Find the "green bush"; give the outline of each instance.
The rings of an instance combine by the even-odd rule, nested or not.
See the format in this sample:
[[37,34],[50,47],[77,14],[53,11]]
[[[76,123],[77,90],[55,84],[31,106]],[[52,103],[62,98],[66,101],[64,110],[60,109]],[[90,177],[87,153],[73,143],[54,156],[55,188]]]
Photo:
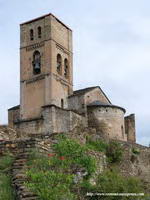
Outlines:
[[[27,170],[27,180],[26,185],[36,194],[37,194],[40,200],[75,200],[80,199],[95,200],[99,199],[110,200],[131,200],[134,198],[128,197],[121,197],[111,196],[102,198],[97,196],[90,197],[86,197],[86,192],[101,193],[142,193],[143,191],[142,184],[138,179],[134,178],[128,178],[121,176],[119,172],[115,170],[109,170],[103,173],[97,177],[96,181],[96,185],[91,185],[90,180],[91,175],[96,169],[95,163],[95,159],[92,159],[87,153],[87,145],[83,146],[79,144],[75,141],[62,136],[58,138],[58,143],[52,146],[54,153],[44,155],[37,152],[32,152],[28,164],[30,165],[30,169]],[[106,152],[110,163],[114,163],[119,162],[122,158],[122,151],[121,145],[115,142],[111,142],[106,148]],[[74,183],[75,173],[80,169],[85,169],[88,173],[88,177],[84,178],[77,184]],[[139,200],[143,198],[139,198]]]
[[58,155],[63,156],[65,156],[75,158],[79,156],[83,155],[84,151],[85,153],[85,148],[79,144],[75,141],[68,138],[62,138],[64,139],[60,139],[58,143],[53,145],[53,147],[54,151],[58,153]]
[[122,159],[123,154],[123,150],[120,144],[116,142],[112,141],[113,142],[110,142],[106,150],[106,155],[108,159],[108,162],[111,163],[117,163],[121,161]]
[[108,144],[101,140],[96,140],[94,141],[90,138],[88,138],[87,141],[86,146],[87,144],[87,148],[92,149],[96,151],[102,152],[106,152],[106,151]]
[[35,193],[36,193],[41,200],[65,200],[67,199],[74,200],[76,199],[76,195],[71,192],[70,193],[70,188],[73,183],[73,175],[69,175],[56,172],[52,171],[48,171],[44,172],[45,171],[40,171],[36,170],[33,168],[28,171],[27,174],[29,180],[26,184],[28,188],[29,188]]
[[27,171],[27,175],[28,181],[24,184],[34,192],[36,193],[41,200],[65,200],[67,199],[72,200],[77,199],[77,195],[74,191],[75,184],[73,184],[74,177],[74,173],[81,169],[88,173],[84,179],[88,179],[95,170],[96,168],[95,159],[87,155],[87,149],[79,144],[75,141],[64,137],[59,137],[57,144],[53,145],[53,149],[55,153],[50,153],[45,155],[38,153],[40,152],[33,151],[29,157],[28,165],[31,167]]
[[57,144],[53,145],[53,148],[56,153],[60,156],[64,156],[65,160],[65,161],[62,163],[67,164],[66,167],[70,167],[74,165],[78,168],[82,167],[86,169],[89,177],[96,169],[96,164],[95,159],[88,155],[87,156],[86,149],[87,151],[86,147],[82,146],[75,141],[71,139],[65,138],[61,138]]
[[28,165],[32,167],[33,166],[37,166],[38,170],[42,170],[45,171],[50,169],[51,168],[50,166],[50,162],[47,157],[47,153],[45,156],[43,153],[43,155],[36,150],[32,150],[32,153],[31,151],[28,159],[27,164]]
[[140,153],[140,150],[137,148],[132,148],[132,153],[133,153],[137,155],[141,154]]

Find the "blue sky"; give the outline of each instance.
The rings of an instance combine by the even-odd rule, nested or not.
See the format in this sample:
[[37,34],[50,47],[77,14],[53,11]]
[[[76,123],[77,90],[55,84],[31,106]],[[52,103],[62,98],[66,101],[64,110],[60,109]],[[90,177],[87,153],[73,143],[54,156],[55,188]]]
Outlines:
[[7,110],[8,108],[19,104],[19,28],[19,24],[23,22],[31,19],[51,12],[69,26],[73,31],[74,59],[74,89],[97,85],[101,87],[113,103],[126,108],[127,114],[136,113],[137,142],[146,145],[150,144],[150,111],[149,107],[150,97],[150,14],[149,10],[150,6],[150,0],[93,0],[76,0],[72,1],[66,0],[28,0],[24,1],[16,0],[0,0],[0,56],[1,62],[0,85],[0,124],[7,123]]

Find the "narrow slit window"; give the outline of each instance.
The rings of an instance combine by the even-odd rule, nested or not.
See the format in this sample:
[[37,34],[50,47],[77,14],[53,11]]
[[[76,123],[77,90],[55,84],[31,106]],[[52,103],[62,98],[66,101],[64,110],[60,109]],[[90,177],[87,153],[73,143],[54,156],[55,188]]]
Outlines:
[[34,33],[33,29],[30,29],[30,39],[31,41],[34,40]]
[[38,38],[41,38],[42,36],[42,29],[39,25],[38,30]]
[[64,101],[65,100],[61,99],[61,108],[64,108]]
[[124,129],[122,124],[121,129],[123,139],[124,137]]
[[68,60],[66,58],[64,61],[64,74],[65,78],[69,78],[69,67]]
[[60,54],[58,54],[57,57],[57,73],[61,75],[62,71],[62,59]]

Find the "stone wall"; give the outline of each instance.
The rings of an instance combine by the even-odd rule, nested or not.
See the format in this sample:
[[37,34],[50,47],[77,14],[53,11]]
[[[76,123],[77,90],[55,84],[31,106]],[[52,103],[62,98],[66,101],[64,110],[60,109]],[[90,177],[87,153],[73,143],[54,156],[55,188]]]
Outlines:
[[7,141],[3,140],[5,141],[0,141],[0,155],[2,155],[6,153],[7,152],[11,152],[15,154],[18,154],[19,153],[19,149],[27,149],[34,148],[35,146],[35,139],[31,139],[32,138],[28,139],[18,140]]
[[147,187],[149,182],[150,185],[150,148],[148,147],[133,143],[134,142],[120,142],[122,143],[123,153],[123,157],[121,162],[118,166],[124,176],[135,176],[141,178],[146,184]]
[[125,117],[125,131],[127,135],[127,140],[130,142],[134,142],[135,144],[136,140],[136,136],[135,125],[135,115],[133,114],[130,115]]
[[44,128],[43,122],[43,118],[37,118],[29,120],[25,120],[19,121],[14,123],[14,127],[18,133],[19,136],[22,137],[26,138],[28,135],[29,134],[37,134],[44,133],[45,129]]
[[8,122],[9,126],[13,128],[14,127],[14,123],[12,122],[19,120],[20,116],[20,106],[15,106],[15,107],[8,109]]
[[103,103],[111,104],[111,103],[104,93],[100,87],[97,87],[91,91],[89,91],[89,92],[85,94],[85,105],[87,105],[95,101],[99,101]]
[[88,126],[91,127],[96,128],[97,132],[99,132],[100,135],[106,138],[115,139],[126,141],[127,141],[127,135],[125,134],[124,121],[124,111],[121,109],[117,107],[107,107],[95,106],[92,106],[88,107]]
[[87,121],[85,117],[76,113],[72,111],[60,108],[54,105],[46,105],[48,106],[43,106],[42,111],[42,115],[40,118],[36,118],[25,120],[16,121],[14,124],[14,128],[17,130],[18,134],[22,137],[24,136],[25,137],[30,134],[50,134],[58,132],[67,132],[72,130],[76,127],[81,125],[81,123],[83,127],[86,127],[87,125]]
[[17,131],[13,129],[13,128],[6,125],[0,125],[0,141],[9,140],[15,140],[18,136],[18,135]]
[[85,114],[86,116],[87,110],[87,105],[95,101],[99,101],[105,103],[111,104],[110,102],[103,92],[99,87],[96,87],[96,88],[81,95],[75,95],[69,96],[68,101],[68,108],[77,112],[80,114]]
[[84,95],[80,95],[82,96],[70,96],[68,99],[68,108],[71,110],[78,112],[80,114],[84,114],[85,112],[85,104]]
[[87,125],[87,123],[86,118],[81,115],[78,114],[72,111],[60,108],[54,105],[48,105],[50,106],[46,106],[42,107],[44,108],[42,113],[44,118],[44,121],[45,133],[52,132],[50,133],[61,132],[65,132],[73,130],[75,127],[80,125],[81,124],[86,127]]

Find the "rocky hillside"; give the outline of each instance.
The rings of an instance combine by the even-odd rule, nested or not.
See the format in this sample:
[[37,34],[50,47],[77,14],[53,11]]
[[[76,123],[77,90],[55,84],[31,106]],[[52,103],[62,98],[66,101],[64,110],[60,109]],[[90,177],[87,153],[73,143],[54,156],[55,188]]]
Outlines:
[[[18,199],[23,200],[35,199],[48,200],[79,200],[86,200],[99,199],[95,196],[88,196],[87,193],[93,193],[93,195],[97,193],[144,193],[145,196],[134,197],[136,199],[146,199],[150,192],[150,148],[135,144],[116,141],[108,141],[104,140],[98,135],[94,129],[84,129],[81,127],[77,127],[74,131],[67,133],[61,133],[50,135],[35,135],[30,138],[11,141],[7,141],[1,140],[0,144],[1,158],[7,157],[6,152],[10,154],[13,159],[12,172],[10,176],[14,186],[14,189]],[[116,196],[106,196],[102,199],[111,200],[115,200]],[[134,199],[131,197],[117,197],[118,200]],[[11,186],[11,181],[9,183]]]
[[17,132],[13,129],[7,126],[8,125],[2,125],[4,126],[0,126],[0,141],[5,140],[13,140],[17,139]]

